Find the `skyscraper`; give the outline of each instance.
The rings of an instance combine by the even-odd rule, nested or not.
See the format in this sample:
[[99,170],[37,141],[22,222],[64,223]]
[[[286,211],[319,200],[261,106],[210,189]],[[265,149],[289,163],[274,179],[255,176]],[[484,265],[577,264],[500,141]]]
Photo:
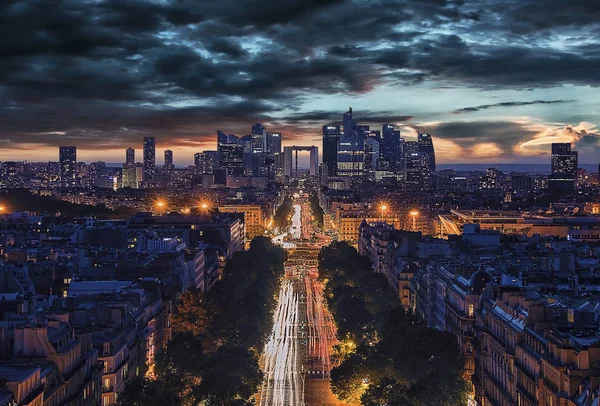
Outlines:
[[226,134],[221,131],[217,130],[217,146],[221,144],[227,144],[232,143],[236,144],[240,142],[239,137],[233,134]]
[[248,134],[250,135],[246,135],[239,138],[239,145],[242,146],[245,153],[252,153],[253,151],[253,140],[252,135]]
[[243,146],[235,144],[223,144],[219,146],[220,168],[223,169],[227,169],[228,174],[233,175],[239,176],[243,175],[244,169],[244,150]]
[[219,168],[219,155],[218,151],[202,151],[204,152],[194,154],[194,170],[197,175],[204,174],[212,174],[214,169]]
[[144,180],[147,181],[152,180],[154,174],[155,168],[155,137],[144,137],[143,144],[143,154],[144,176]]
[[343,133],[338,144],[337,165],[337,176],[348,176],[358,178],[364,176],[364,160],[365,138],[365,131],[368,127],[359,127],[353,119],[352,114],[352,107],[343,115]]
[[436,170],[435,152],[434,151],[433,141],[429,133],[418,133],[418,140],[419,152],[427,156],[429,167],[429,171],[432,175]]
[[174,169],[173,160],[173,151],[171,150],[165,150],[164,155],[164,169],[166,170],[170,170]]
[[574,192],[577,175],[578,163],[578,155],[577,151],[571,151],[571,143],[552,143],[551,148],[551,174],[548,178],[548,187],[551,193],[561,194]]
[[338,145],[340,138],[340,126],[327,125],[323,127],[323,139],[322,143],[323,153],[323,162],[327,176],[337,176],[337,163]]
[[127,148],[126,151],[126,158],[124,167],[130,168],[135,166],[135,150],[132,148]]
[[419,146],[417,141],[409,141],[404,143],[404,161],[405,165],[404,169],[405,175],[404,177],[405,181],[405,190],[409,192],[421,192],[423,189],[422,158],[421,160],[422,155],[419,152]]
[[266,129],[261,123],[257,123],[252,126],[251,132],[252,144],[252,152],[254,153],[267,152],[267,146]]
[[367,176],[370,180],[375,180],[375,172],[378,168],[378,164],[380,153],[380,138],[376,136],[368,136],[365,145],[365,172]]
[[578,161],[578,155],[576,151],[571,151],[571,143],[552,143],[551,166],[551,174],[566,174],[570,175],[574,178],[576,177]]
[[394,132],[394,126],[391,124],[384,124],[382,128],[382,140],[381,151],[382,159],[386,162],[385,166],[389,169],[395,169],[398,158],[398,153],[399,133]]
[[137,173],[135,165],[131,166],[124,166],[122,170],[121,187],[124,188],[130,187],[129,188],[137,189],[138,187]]
[[277,132],[267,132],[267,151],[268,155],[272,156],[272,155],[283,152],[282,151],[282,146],[281,144],[282,140],[281,133]]
[[76,187],[76,147],[72,146],[60,146],[59,149],[60,175],[61,183],[61,187],[65,188],[72,187]]

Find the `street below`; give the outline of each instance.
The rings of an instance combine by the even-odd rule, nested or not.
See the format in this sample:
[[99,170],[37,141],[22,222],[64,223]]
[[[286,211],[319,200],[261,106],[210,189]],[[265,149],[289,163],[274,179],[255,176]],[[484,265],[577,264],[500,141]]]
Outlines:
[[342,405],[330,391],[329,376],[332,366],[331,351],[336,342],[336,329],[331,315],[327,309],[322,294],[322,286],[318,279],[317,259],[321,247],[330,241],[329,237],[314,233],[310,208],[306,200],[301,197],[295,201],[292,209],[291,224],[288,231],[273,238],[274,242],[283,246],[288,252],[288,259],[285,266],[285,276],[280,289],[272,334],[266,346],[262,361],[264,376],[263,386],[257,397],[261,406],[326,405]]

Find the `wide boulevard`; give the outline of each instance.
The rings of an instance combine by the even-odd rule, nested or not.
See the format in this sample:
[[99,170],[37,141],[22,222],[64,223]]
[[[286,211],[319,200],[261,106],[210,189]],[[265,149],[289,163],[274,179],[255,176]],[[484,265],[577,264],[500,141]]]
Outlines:
[[295,199],[292,215],[292,223],[288,231],[272,239],[287,249],[289,254],[285,269],[285,276],[280,289],[272,334],[266,346],[263,361],[264,380],[258,399],[261,406],[277,406],[337,404],[329,389],[329,375],[331,368],[330,351],[336,340],[335,326],[322,296],[322,287],[317,278],[317,256],[321,247],[330,241],[328,237],[313,233],[310,207],[304,196]]

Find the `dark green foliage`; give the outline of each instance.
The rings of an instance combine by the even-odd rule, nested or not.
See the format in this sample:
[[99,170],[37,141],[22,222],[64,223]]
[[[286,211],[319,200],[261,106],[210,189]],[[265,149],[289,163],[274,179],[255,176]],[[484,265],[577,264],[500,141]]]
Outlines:
[[351,402],[361,402],[365,405],[412,405],[416,406],[435,405],[455,406],[464,405],[466,401],[466,384],[462,378],[463,361],[455,338],[451,334],[427,328],[415,315],[405,312],[383,275],[374,273],[368,258],[359,255],[354,248],[344,242],[337,242],[323,248],[319,258],[320,277],[326,282],[325,295],[338,327],[338,334],[342,340],[348,340],[356,345],[356,350],[331,371],[332,389],[341,399]]
[[[140,399],[145,399],[147,395],[146,389],[160,388],[176,398],[177,402],[160,404],[203,405],[248,405],[250,398],[257,392],[263,376],[257,363],[265,342],[272,329],[272,313],[276,305],[275,296],[283,270],[286,252],[264,237],[257,237],[252,241],[248,251],[239,252],[227,263],[222,277],[208,293],[191,293],[202,296],[195,300],[186,300],[187,306],[180,306],[177,311],[198,314],[197,309],[186,308],[195,303],[204,303],[212,307],[209,311],[200,313],[206,318],[206,327],[185,328],[189,323],[190,317],[174,317],[173,331],[178,331],[165,351],[156,360],[156,381],[146,381],[144,385],[138,385]],[[186,324],[182,326],[175,325],[176,320]],[[140,403],[126,403],[124,399],[120,404],[124,405]],[[129,395],[126,400],[136,399]]]
[[273,217],[275,227],[281,228],[285,227],[289,225],[289,219],[292,213],[292,201],[290,197],[286,196],[283,202],[276,211]]
[[309,197],[309,201],[313,215],[319,227],[323,227],[323,222],[324,212],[320,205],[317,193],[313,192]]
[[167,387],[161,382],[144,379],[143,377],[133,377],[127,384],[122,392],[118,396],[117,404],[131,406],[145,406],[154,404],[169,405],[177,406],[182,404],[176,394]]

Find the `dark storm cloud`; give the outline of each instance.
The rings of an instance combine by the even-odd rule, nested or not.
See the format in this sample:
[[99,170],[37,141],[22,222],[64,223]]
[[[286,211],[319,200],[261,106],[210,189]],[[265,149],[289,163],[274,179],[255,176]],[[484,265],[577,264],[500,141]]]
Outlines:
[[[57,146],[72,143],[77,140],[86,139],[86,149],[100,149],[138,143],[141,136],[154,134],[159,136],[158,143],[165,145],[202,144],[214,140],[215,128],[226,127],[234,132],[242,133],[247,130],[247,123],[256,120],[269,121],[269,114],[277,112],[279,107],[266,104],[262,102],[229,102],[225,100],[216,100],[207,106],[164,109],[153,109],[137,107],[123,107],[117,111],[105,102],[96,102],[92,104],[73,105],[66,103],[47,105],[38,105],[33,109],[22,109],[6,106],[0,108],[0,116],[4,117],[3,121],[4,127],[0,137],[0,143],[37,143],[50,146]],[[40,119],[27,123],[24,121],[32,114]]]
[[[336,122],[341,120],[341,115],[339,111],[332,111],[316,110],[314,111],[310,111],[288,115],[285,120],[290,123],[299,122],[321,122],[324,124],[331,122]],[[359,113],[354,115],[355,120],[364,123],[375,123],[392,122],[407,121],[412,119],[412,116],[398,115],[390,111],[379,111],[361,110]]]
[[551,100],[547,101],[543,100],[534,100],[536,101],[518,102],[503,102],[491,104],[481,105],[473,107],[467,107],[455,110],[454,113],[457,114],[469,112],[474,112],[500,107],[511,107],[526,106],[538,104],[551,104],[566,103],[573,102],[573,100]]
[[504,150],[506,155],[510,155],[512,148],[516,145],[530,139],[538,133],[535,130],[529,129],[518,123],[507,121],[483,121],[479,122],[455,122],[443,123],[433,126],[428,127],[427,131],[431,132],[434,137],[446,139],[454,142],[463,148],[469,148],[479,143],[486,143],[495,144]]
[[[309,134],[323,122],[338,121],[340,112],[320,111],[301,112],[301,105],[316,93],[343,97],[360,95],[378,86],[429,81],[442,86],[468,86],[482,89],[505,88],[530,88],[570,84],[600,86],[600,48],[595,33],[600,32],[600,7],[595,0],[558,0],[550,6],[536,0],[465,1],[461,0],[286,0],[271,3],[260,0],[175,0],[160,2],[145,0],[15,0],[0,2],[0,95],[5,103],[1,111],[0,137],[13,143],[34,142],[56,145],[60,137],[38,137],[39,132],[66,132],[66,136],[118,142],[141,133],[160,133],[170,140],[193,143],[219,127],[241,133],[250,122],[259,121],[296,125]],[[504,146],[522,139],[523,128],[514,135],[499,123],[487,123],[488,128],[462,122],[463,136],[471,131]],[[411,119],[400,112],[377,112],[364,109],[359,122],[399,122]],[[463,108],[456,112],[477,111],[490,108],[563,102],[567,100],[512,102]],[[576,46],[552,47],[548,41],[568,37]],[[457,130],[457,124],[438,128],[443,135]],[[295,112],[282,119],[283,110]],[[586,33],[577,32],[576,27],[586,27]]]

